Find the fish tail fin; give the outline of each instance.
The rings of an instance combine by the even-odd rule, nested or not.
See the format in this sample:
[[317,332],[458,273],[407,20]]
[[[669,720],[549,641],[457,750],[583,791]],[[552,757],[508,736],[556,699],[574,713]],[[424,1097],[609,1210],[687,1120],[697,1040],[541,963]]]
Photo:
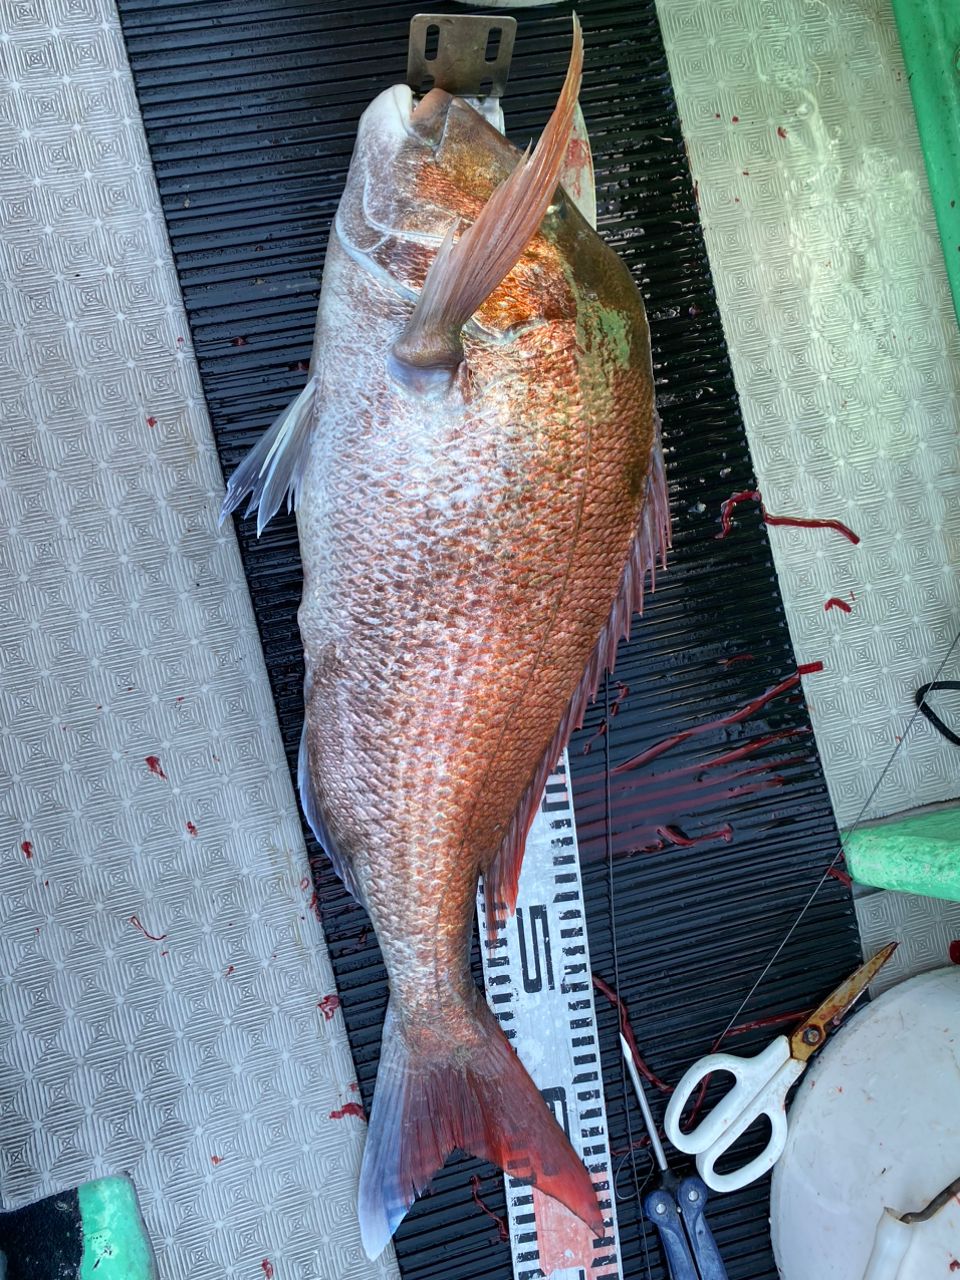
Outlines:
[[288,512],[294,509],[306,464],[315,420],[315,410],[318,388],[318,376],[312,375],[299,395],[278,417],[230,476],[220,514],[220,524],[249,496],[246,516],[257,510],[257,533],[258,537],[286,498]]
[[363,1244],[369,1258],[377,1258],[414,1201],[456,1147],[494,1163],[512,1177],[528,1181],[564,1204],[601,1237],[604,1233],[603,1217],[591,1179],[478,991],[475,1017],[470,1023],[470,1044],[443,1043],[438,1033],[427,1049],[415,1047],[390,1004],[385,1022],[378,1075],[360,1177],[359,1214]]
[[583,67],[583,42],[579,21],[574,14],[573,44],[566,78],[553,114],[531,155],[528,151],[512,173],[495,189],[475,222],[455,241],[456,224],[451,227],[428,272],[415,309],[393,349],[392,367],[397,376],[415,386],[426,385],[430,371],[455,370],[462,358],[461,328],[516,264],[538,228],[555,193],[564,169],[568,142],[573,127]]

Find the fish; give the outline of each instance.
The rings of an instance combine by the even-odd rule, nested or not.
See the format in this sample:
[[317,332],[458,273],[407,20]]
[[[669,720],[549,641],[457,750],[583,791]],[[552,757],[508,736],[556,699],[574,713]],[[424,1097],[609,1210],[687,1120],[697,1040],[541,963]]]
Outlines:
[[523,845],[548,776],[615,654],[669,541],[669,508],[645,310],[632,274],[559,186],[584,66],[582,33],[575,18],[570,61],[557,104],[535,148],[522,153],[464,99],[435,88],[418,100],[405,84],[386,89],[365,110],[327,250],[307,385],[230,476],[221,519],[246,501],[259,533],[285,501],[296,513],[304,582],[298,619],[305,659],[304,717],[297,777],[304,816],[350,892],[366,907],[380,945],[391,987],[358,1187],[358,1215],[364,1249],[374,1259],[454,1148],[482,1157],[561,1202],[602,1238],[605,1224],[592,1180],[505,1037],[470,972],[478,882],[483,876],[491,931],[516,904]]

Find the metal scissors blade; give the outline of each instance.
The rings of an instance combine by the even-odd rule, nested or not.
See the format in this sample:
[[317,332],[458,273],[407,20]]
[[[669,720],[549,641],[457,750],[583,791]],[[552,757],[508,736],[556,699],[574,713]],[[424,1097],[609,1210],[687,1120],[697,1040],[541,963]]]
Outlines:
[[806,1062],[823,1044],[832,1028],[864,993],[879,971],[897,949],[899,943],[895,941],[886,945],[831,993],[827,998],[789,1037],[791,1056],[798,1061]]
[[704,1214],[708,1196],[706,1185],[697,1177],[690,1176],[680,1179],[670,1170],[633,1056],[629,1042],[621,1030],[620,1036],[621,1050],[643,1115],[655,1161],[660,1171],[659,1184],[641,1199],[644,1213],[658,1231],[666,1258],[670,1280],[728,1280],[727,1273]]
[[[742,1188],[769,1171],[782,1153],[787,1139],[786,1098],[814,1052],[824,1043],[832,1024],[858,999],[896,948],[896,942],[886,946],[842,984],[821,1005],[790,1037],[779,1035],[758,1055],[746,1058],[724,1053],[711,1053],[694,1064],[680,1081],[666,1108],[664,1127],[668,1138],[676,1149],[695,1155],[698,1171],[708,1187],[722,1192]],[[680,1117],[691,1096],[704,1086],[713,1072],[726,1072],[735,1078],[733,1086],[695,1127],[685,1132],[680,1126]],[[718,1173],[715,1163],[762,1117],[768,1118],[771,1133],[764,1150],[739,1168]]]

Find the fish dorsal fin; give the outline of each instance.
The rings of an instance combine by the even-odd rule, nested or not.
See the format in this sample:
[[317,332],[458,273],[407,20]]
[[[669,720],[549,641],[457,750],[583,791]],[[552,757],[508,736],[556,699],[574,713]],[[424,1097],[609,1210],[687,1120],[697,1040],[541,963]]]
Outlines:
[[456,239],[458,221],[452,223],[428,272],[416,306],[392,352],[391,368],[398,380],[415,389],[423,389],[435,380],[448,381],[463,358],[460,331],[477,309],[511,271],[537,231],[558,186],[564,167],[576,110],[583,63],[583,43],[579,22],[574,14],[574,34],[570,62],[558,102],[533,153],[528,151],[510,175],[496,188],[474,222]]

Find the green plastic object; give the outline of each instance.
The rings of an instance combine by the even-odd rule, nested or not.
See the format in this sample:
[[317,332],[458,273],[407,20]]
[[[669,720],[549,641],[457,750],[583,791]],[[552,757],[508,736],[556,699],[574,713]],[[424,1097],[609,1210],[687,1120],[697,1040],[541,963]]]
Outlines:
[[960,0],[892,0],[900,41],[908,76],[930,188],[957,318],[960,323]]
[[960,806],[950,805],[899,816],[857,829],[845,835],[843,843],[848,868],[855,881],[874,886],[960,902]]
[[117,1176],[105,1178],[81,1185],[77,1191],[80,1211],[83,1249],[77,1280],[158,1280],[153,1252],[148,1238],[134,1187],[129,1178]]

